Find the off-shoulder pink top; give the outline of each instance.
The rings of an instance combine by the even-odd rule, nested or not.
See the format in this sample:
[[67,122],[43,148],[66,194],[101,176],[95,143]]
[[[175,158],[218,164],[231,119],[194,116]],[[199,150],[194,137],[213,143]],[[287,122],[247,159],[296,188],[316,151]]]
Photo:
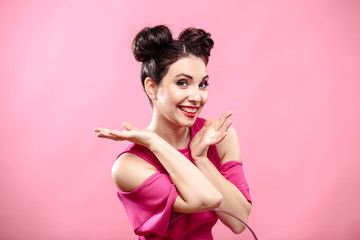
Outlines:
[[[137,188],[129,192],[125,192],[118,190],[117,194],[124,207],[135,233],[139,236],[139,240],[150,239],[163,239],[168,240],[172,239],[181,240],[206,240],[213,239],[211,231],[218,219],[215,213],[211,211],[207,211],[189,214],[183,214],[172,211],[172,206],[178,194],[176,187],[172,182],[166,170],[152,152],[143,146],[131,143],[120,155],[126,152],[132,153],[142,158],[156,167],[158,171],[151,176]],[[208,149],[208,158],[225,178],[234,184],[242,193],[249,202],[251,202],[248,185],[246,181],[242,166],[242,162],[236,161],[231,161],[221,164],[221,160],[218,155],[215,144]],[[204,124],[205,120],[198,117],[191,129],[191,140]],[[186,149],[178,149],[182,154],[192,161],[189,145]]]

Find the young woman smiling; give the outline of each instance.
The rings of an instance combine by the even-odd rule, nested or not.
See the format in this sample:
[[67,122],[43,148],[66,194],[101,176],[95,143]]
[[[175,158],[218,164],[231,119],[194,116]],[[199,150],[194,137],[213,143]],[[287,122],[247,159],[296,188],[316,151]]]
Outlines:
[[[236,132],[228,119],[232,113],[228,110],[218,119],[206,121],[199,116],[207,101],[208,95],[207,89],[209,78],[207,71],[207,64],[213,44],[210,34],[201,29],[189,28],[183,31],[177,39],[173,39],[171,32],[165,25],[143,28],[136,36],[133,42],[133,52],[136,60],[142,62],[141,73],[142,84],[152,106],[152,120],[146,128],[138,128],[127,122],[122,123],[126,131],[111,130],[97,127],[98,137],[121,141],[126,140],[132,142],[118,157],[112,169],[112,177],[118,189],[117,194],[124,206],[136,234],[142,239],[213,239],[211,230],[218,218],[235,233],[240,233],[244,228],[240,222],[233,218],[220,212],[208,211],[217,208],[230,212],[246,222],[251,209],[249,189],[244,176]],[[182,213],[191,213],[179,218]]]

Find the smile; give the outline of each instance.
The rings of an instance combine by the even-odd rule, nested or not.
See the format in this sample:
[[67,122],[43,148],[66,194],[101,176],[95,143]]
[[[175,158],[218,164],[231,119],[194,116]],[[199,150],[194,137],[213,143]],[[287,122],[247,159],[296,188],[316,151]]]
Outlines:
[[182,112],[185,116],[192,118],[194,118],[196,116],[197,108],[198,107],[192,107],[178,106],[178,107]]

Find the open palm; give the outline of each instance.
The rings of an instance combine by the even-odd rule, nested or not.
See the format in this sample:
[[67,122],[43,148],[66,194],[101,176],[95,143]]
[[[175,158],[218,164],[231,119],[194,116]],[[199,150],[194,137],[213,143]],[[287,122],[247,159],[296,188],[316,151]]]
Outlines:
[[226,111],[218,120],[211,119],[207,119],[200,131],[195,135],[190,144],[190,148],[192,157],[194,159],[206,157],[209,146],[217,144],[221,142],[225,137],[229,128],[231,125],[231,121],[226,120],[232,115],[231,111]]
[[155,133],[152,131],[147,129],[134,127],[131,123],[127,122],[124,122],[123,125],[126,130],[124,131],[112,130],[105,128],[95,128],[94,131],[98,133],[98,137],[101,138],[105,138],[110,139],[116,141],[124,141],[124,140],[128,141],[147,147],[149,147],[152,138],[154,137]]

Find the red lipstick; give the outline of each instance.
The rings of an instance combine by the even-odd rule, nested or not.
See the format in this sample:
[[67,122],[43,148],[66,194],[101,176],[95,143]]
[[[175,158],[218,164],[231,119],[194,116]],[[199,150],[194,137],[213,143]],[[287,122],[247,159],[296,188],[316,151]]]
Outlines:
[[[197,107],[189,106],[182,106],[181,107],[180,107],[178,107],[184,115],[190,118],[194,118],[196,115],[197,111]],[[181,109],[181,108],[182,107],[184,108],[190,108],[194,109],[195,107],[196,111],[193,113],[187,112]]]

